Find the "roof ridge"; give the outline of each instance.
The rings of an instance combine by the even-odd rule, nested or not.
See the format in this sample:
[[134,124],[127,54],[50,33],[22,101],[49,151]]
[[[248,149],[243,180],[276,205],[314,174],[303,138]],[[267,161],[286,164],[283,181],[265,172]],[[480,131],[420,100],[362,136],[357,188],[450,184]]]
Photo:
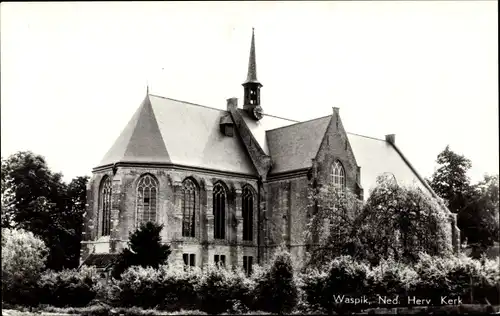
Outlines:
[[346,131],[347,134],[355,135],[358,136],[372,139],[381,141],[386,142],[386,140],[381,139],[373,137],[362,135],[350,132],[348,132]]
[[[151,93],[148,95],[160,98],[188,104],[202,107],[210,109],[215,110],[226,112],[228,112],[229,111],[225,110],[208,106],[195,103],[167,97],[158,95]],[[264,116],[268,116],[285,120],[298,123],[302,121],[299,121],[295,120],[277,116],[275,115],[263,113]],[[240,108],[238,108],[241,110],[244,110]]]
[[329,115],[312,119],[305,121],[299,121],[294,124],[289,125],[276,128],[268,130],[266,130],[266,133],[272,131],[279,130],[277,129],[287,128],[298,125],[304,123],[312,122],[313,121],[322,119],[333,116],[331,114]]
[[191,105],[203,107],[209,109],[226,112],[228,111],[221,109],[207,106],[191,102],[175,99],[167,97],[157,95],[153,94],[148,94],[151,96],[178,102],[185,103]]
[[299,121],[295,120],[282,117],[274,115],[263,113],[264,116],[268,116],[276,118],[285,120],[293,122],[299,123],[302,121]]

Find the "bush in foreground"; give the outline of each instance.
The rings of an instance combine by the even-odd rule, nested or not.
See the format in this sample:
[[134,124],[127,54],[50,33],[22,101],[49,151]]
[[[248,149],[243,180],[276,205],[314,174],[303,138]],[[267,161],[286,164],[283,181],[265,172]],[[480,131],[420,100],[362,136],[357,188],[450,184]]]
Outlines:
[[290,253],[280,249],[275,255],[273,260],[268,268],[259,273],[257,271],[255,278],[256,284],[254,294],[256,301],[255,307],[259,310],[282,314],[291,312],[297,304],[299,298],[298,288],[294,276],[294,272]]
[[227,270],[223,267],[207,266],[195,290],[199,294],[200,309],[210,314],[216,314],[225,312],[248,311],[251,303],[251,296],[252,282],[240,271],[235,271]]
[[2,261],[1,265],[2,269],[2,301],[14,304],[37,305],[36,283],[40,276],[41,272],[44,268],[46,259],[48,254],[48,250],[43,241],[30,232],[20,229],[12,229],[2,228],[2,238],[1,242],[2,246]]
[[100,288],[98,280],[97,271],[93,268],[83,267],[79,270],[64,270],[59,272],[47,271],[43,274],[37,283],[39,294],[40,303],[52,305],[58,307],[64,307],[68,306],[75,307],[83,307],[90,303],[96,296]]

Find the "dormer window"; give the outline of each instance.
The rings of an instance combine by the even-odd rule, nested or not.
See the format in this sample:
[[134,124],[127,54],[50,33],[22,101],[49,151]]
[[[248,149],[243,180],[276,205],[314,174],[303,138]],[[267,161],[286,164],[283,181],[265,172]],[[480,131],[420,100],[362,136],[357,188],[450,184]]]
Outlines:
[[225,115],[221,117],[220,122],[220,129],[223,134],[228,137],[233,137],[234,131],[234,125],[229,113],[226,113]]

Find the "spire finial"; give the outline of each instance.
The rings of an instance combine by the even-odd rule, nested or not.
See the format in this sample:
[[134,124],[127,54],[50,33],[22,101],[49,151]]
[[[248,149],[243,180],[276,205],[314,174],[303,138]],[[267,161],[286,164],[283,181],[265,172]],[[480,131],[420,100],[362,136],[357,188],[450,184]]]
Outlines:
[[253,82],[254,83],[258,83],[256,65],[255,41],[254,27],[252,27],[252,34],[250,52],[248,68],[247,79],[245,83]]

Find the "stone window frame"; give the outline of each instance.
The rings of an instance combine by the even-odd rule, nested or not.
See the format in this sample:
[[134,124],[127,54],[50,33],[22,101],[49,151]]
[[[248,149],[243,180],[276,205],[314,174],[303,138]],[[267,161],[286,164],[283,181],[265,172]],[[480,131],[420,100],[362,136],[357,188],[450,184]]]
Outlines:
[[108,175],[104,175],[101,180],[99,185],[98,206],[98,211],[100,223],[99,224],[98,231],[100,232],[100,236],[111,236],[111,220],[112,198],[112,183],[111,179]]
[[144,173],[139,176],[135,185],[135,224],[136,228],[140,226],[143,222],[140,221],[139,210],[139,189],[142,181],[147,178],[150,178],[150,183],[154,183],[155,193],[154,197],[155,203],[155,207],[153,221],[150,216],[149,221],[156,223],[159,211],[159,193],[160,189],[159,188],[160,184],[157,178],[153,174],[149,173]]
[[[182,219],[181,224],[181,235],[183,239],[195,239],[202,234],[201,233],[199,225],[200,221],[200,188],[197,181],[192,177],[187,177],[183,180],[181,190],[182,193],[181,204]],[[190,183],[192,187],[192,191],[194,194],[193,205],[193,222],[190,224],[193,224],[194,234],[187,236],[184,235],[184,221],[185,213],[184,215],[185,197],[186,199],[185,192],[185,188],[187,183]]]
[[[254,188],[249,184],[245,184],[242,188],[241,193],[241,205],[242,227],[242,239],[241,241],[245,244],[252,244],[256,243],[257,235],[257,206],[258,200],[257,202],[258,197],[256,192]],[[245,222],[244,206],[243,208],[244,202],[244,198],[245,192],[249,192],[252,197],[252,208],[251,212],[252,218],[251,230],[252,238],[249,240],[244,239],[244,234],[243,234],[246,221]]]
[[344,193],[346,189],[346,182],[347,182],[345,169],[341,161],[337,159],[333,163],[331,168],[330,177],[330,183],[336,188],[340,188],[341,192]]
[[[221,181],[217,181],[213,186],[212,193],[212,200],[213,206],[212,204],[213,220],[214,221],[213,228],[213,233],[214,231],[213,237],[214,241],[229,241],[229,236],[230,228],[228,224],[229,222],[229,217],[230,213],[228,199],[228,195],[229,191],[225,183]],[[223,213],[224,217],[223,222],[223,234],[222,238],[215,237],[221,235],[217,235],[217,223],[218,217],[217,215],[221,212],[217,212],[216,207],[216,194],[222,193],[224,197],[224,201],[223,207],[224,205]]]

